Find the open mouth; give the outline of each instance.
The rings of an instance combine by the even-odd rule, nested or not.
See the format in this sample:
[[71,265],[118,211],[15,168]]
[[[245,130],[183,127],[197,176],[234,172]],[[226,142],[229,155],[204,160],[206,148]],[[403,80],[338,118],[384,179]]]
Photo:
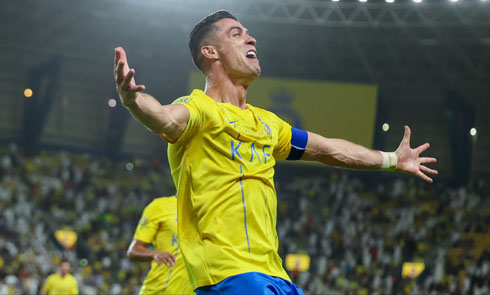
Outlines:
[[253,59],[257,59],[257,56],[256,51],[252,50],[249,50],[246,55],[247,58]]

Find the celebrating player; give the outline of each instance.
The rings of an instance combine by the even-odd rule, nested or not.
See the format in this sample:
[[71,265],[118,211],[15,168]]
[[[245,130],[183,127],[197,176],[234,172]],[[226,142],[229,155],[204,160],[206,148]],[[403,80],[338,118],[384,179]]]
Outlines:
[[302,290],[291,282],[277,253],[278,245],[276,226],[277,199],[273,179],[276,160],[300,160],[317,161],[330,165],[353,169],[376,169],[396,170],[413,174],[427,181],[433,182],[426,174],[438,174],[424,164],[436,162],[436,158],[418,157],[429,147],[428,143],[413,149],[409,147],[410,129],[405,126],[405,134],[396,152],[388,153],[368,149],[341,139],[326,138],[308,131],[293,128],[274,114],[246,103],[248,88],[261,72],[255,40],[244,26],[232,15],[225,11],[218,11],[208,16],[198,23],[191,32],[189,46],[194,63],[204,73],[206,80],[205,91],[195,89],[190,95],[179,98],[169,105],[161,105],[155,98],[142,92],[146,86],[136,84],[134,79],[135,71],[128,66],[126,54],[122,48],[116,48],[114,75],[121,101],[136,119],[170,143],[168,149],[168,156],[174,182],[177,188],[179,242],[192,285],[197,294],[303,294]]
[[[135,260],[152,261],[150,270],[140,290],[140,295],[161,294],[194,294],[191,288],[184,262],[178,247],[177,232],[177,200],[175,196],[156,198],[145,208],[127,253],[130,258]],[[151,242],[154,246],[154,250],[146,248]]]
[[71,263],[67,260],[62,260],[60,264],[60,272],[52,274],[46,279],[46,281],[41,290],[41,295],[78,295],[78,283],[76,279],[70,274],[71,268]]

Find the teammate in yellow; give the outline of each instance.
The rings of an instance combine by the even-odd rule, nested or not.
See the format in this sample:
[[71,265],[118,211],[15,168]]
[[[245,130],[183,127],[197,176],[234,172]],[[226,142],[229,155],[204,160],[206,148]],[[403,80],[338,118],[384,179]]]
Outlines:
[[62,260],[60,266],[60,272],[52,274],[46,279],[46,281],[41,290],[41,295],[78,295],[78,285],[77,280],[70,274],[71,268],[71,263],[67,260]]
[[[156,198],[145,208],[127,253],[131,259],[147,261],[152,261],[150,270],[140,290],[140,294],[144,295],[155,294],[194,294],[191,287],[183,259],[178,246],[177,233],[177,200],[175,196]],[[147,249],[147,247],[151,242],[155,250]]]
[[276,160],[302,160],[317,161],[330,165],[353,169],[385,169],[402,171],[416,175],[427,181],[432,181],[425,173],[438,173],[423,164],[436,162],[435,158],[418,157],[429,145],[425,144],[414,149],[409,147],[410,129],[406,126],[402,142],[395,152],[387,153],[368,149],[341,139],[326,138],[308,131],[295,129],[272,113],[246,104],[247,88],[261,73],[255,40],[235,17],[226,11],[218,11],[208,16],[196,25],[191,33],[189,45],[194,64],[204,73],[206,80],[205,91],[195,90],[188,96],[181,97],[169,105],[161,105],[155,98],[142,92],[146,86],[136,84],[134,78],[135,70],[129,68],[124,50],[120,47],[115,50],[115,79],[121,100],[136,119],[169,142],[168,156],[174,182],[177,188],[179,242],[192,285],[198,294],[303,294],[302,290],[291,282],[282,266],[282,262],[277,252],[278,246],[276,227],[277,198],[273,178]]

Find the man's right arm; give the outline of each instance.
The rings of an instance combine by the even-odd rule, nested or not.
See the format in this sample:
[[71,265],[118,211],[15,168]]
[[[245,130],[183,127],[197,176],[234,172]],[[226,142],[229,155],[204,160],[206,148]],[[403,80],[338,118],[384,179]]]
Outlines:
[[146,89],[144,85],[136,85],[134,78],[135,70],[129,68],[127,61],[126,54],[123,48],[119,47],[115,49],[114,75],[117,88],[122,104],[129,110],[134,117],[152,131],[158,134],[165,134],[170,140],[177,140],[184,131],[190,116],[188,109],[180,104],[161,105],[153,96],[140,92]]

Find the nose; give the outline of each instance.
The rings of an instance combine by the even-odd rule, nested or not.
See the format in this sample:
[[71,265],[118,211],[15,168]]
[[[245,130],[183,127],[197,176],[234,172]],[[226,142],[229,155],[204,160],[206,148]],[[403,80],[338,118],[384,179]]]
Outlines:
[[251,36],[248,36],[247,42],[245,42],[249,45],[251,45],[256,46],[256,39]]

